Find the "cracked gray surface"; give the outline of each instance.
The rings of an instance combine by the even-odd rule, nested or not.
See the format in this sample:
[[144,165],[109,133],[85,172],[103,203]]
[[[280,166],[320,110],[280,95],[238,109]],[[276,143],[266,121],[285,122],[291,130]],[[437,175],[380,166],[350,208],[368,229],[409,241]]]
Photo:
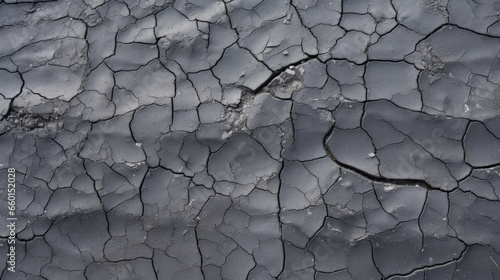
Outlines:
[[[8,167],[16,168],[17,190],[16,273],[7,271],[7,246],[0,247],[1,279],[440,279],[500,279],[500,80],[500,6],[496,1],[422,0],[414,1],[264,0],[250,1],[190,0],[186,1],[106,0],[1,0],[0,5],[0,164],[5,175]],[[0,211],[0,236],[4,243],[8,235],[5,206]],[[8,177],[2,174],[0,181],[6,186]],[[6,187],[0,193],[6,198]]]

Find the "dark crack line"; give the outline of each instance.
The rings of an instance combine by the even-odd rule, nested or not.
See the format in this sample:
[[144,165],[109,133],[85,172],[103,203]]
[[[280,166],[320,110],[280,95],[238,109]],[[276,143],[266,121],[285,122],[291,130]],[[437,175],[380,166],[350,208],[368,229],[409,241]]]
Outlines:
[[325,150],[332,160],[338,165],[345,169],[353,172],[367,179],[376,183],[387,184],[391,184],[411,186],[416,186],[421,187],[427,190],[437,190],[446,192],[450,192],[454,190],[443,190],[439,188],[432,186],[423,180],[413,179],[395,179],[375,176],[368,173],[364,171],[349,165],[341,162],[337,160],[329,148],[327,144],[327,140],[332,134],[335,128],[335,124],[328,132],[325,136],[323,140],[323,145]]

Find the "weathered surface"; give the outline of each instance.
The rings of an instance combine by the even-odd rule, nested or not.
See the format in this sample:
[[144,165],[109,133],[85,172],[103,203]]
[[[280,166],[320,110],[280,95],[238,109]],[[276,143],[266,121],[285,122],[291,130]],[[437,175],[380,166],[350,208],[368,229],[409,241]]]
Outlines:
[[5,202],[0,210],[0,263],[2,279],[434,279],[500,279],[500,22],[500,6],[493,0],[476,1],[440,0],[313,1],[243,0],[136,1],[78,0],[70,1],[0,0],[0,196],[7,202],[8,168],[16,168],[16,273],[7,270],[8,209]]

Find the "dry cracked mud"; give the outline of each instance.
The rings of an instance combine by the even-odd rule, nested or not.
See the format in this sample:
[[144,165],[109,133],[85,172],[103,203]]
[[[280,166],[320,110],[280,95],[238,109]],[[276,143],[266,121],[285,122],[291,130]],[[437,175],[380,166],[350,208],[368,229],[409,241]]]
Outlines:
[[[500,2],[493,0],[223,0],[0,0],[0,192],[3,202],[0,211],[0,279],[117,279],[259,279],[322,280],[331,279],[409,279],[413,280],[454,279],[500,279]],[[10,233],[7,185],[15,167],[16,228]],[[8,241],[15,240],[15,268],[10,270]]]

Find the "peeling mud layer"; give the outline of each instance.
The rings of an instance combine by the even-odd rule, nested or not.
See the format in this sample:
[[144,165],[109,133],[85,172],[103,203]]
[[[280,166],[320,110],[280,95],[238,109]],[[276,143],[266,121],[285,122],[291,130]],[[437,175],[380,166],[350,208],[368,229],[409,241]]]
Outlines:
[[0,0],[0,198],[0,279],[100,280],[105,279],[229,279],[297,279],[389,279],[393,280],[500,279],[500,3],[494,0],[375,0],[369,1],[347,0],[55,0]]

